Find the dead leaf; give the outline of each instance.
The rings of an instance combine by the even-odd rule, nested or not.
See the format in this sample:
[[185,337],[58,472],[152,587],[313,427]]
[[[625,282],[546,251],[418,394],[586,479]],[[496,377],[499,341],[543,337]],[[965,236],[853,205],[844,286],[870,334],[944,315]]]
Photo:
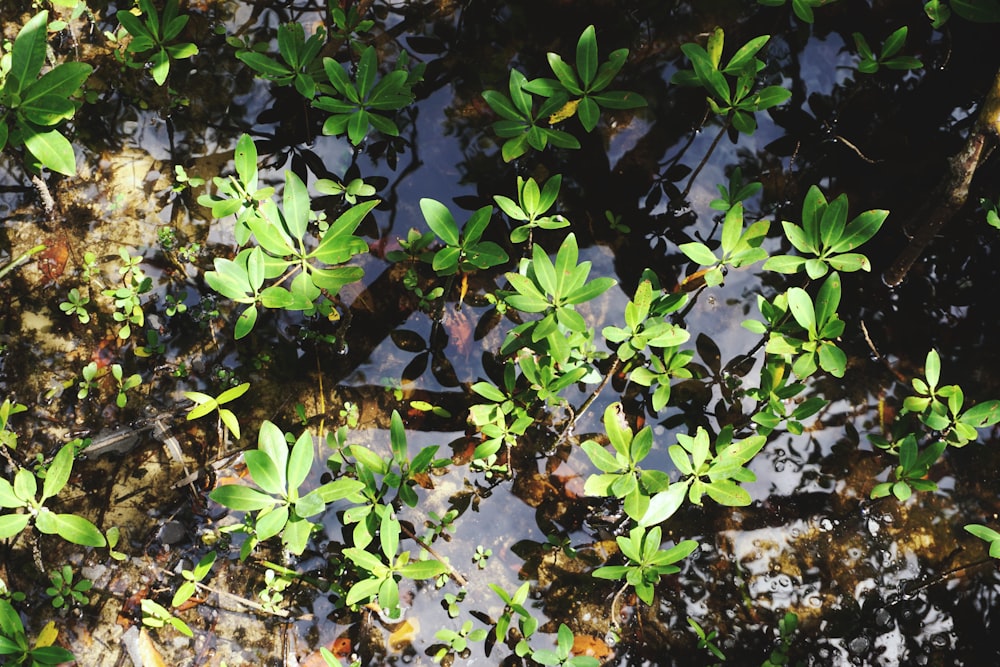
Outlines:
[[415,618],[404,620],[390,635],[388,641],[390,648],[394,651],[399,652],[411,645],[419,629],[419,620]]
[[46,243],[46,249],[39,253],[38,258],[39,267],[48,282],[54,282],[63,274],[69,255],[68,243],[65,238],[57,238],[55,239],[49,239]]
[[612,654],[611,648],[600,638],[584,634],[575,634],[573,644],[571,651],[573,655],[579,655],[590,656],[602,661],[610,657]]
[[141,628],[139,638],[138,647],[141,663],[141,667],[166,667],[166,664],[152,639],[149,635],[145,628]]

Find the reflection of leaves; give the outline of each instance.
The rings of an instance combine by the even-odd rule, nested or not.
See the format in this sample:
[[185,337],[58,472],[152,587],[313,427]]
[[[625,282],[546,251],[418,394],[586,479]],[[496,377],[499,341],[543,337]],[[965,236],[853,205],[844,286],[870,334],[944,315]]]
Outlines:
[[396,329],[390,333],[390,337],[395,345],[402,350],[409,352],[418,352],[427,350],[427,346],[423,338],[414,331],[402,329]]
[[426,371],[429,355],[429,351],[424,351],[412,359],[404,368],[401,375],[402,381],[413,381],[420,377]]
[[706,364],[712,372],[713,376],[718,377],[721,373],[721,351],[713,340],[704,333],[700,333],[696,340],[696,349],[700,357]]

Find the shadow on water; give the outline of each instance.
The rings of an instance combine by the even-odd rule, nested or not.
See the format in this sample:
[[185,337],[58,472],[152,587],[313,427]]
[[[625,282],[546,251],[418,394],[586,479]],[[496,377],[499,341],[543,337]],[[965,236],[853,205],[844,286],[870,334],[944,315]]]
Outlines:
[[[993,234],[971,205],[926,252],[902,286],[890,291],[878,279],[919,221],[919,201],[940,179],[996,73],[995,28],[956,21],[935,33],[914,3],[839,2],[821,9],[812,28],[780,10],[739,2],[366,2],[381,60],[393,61],[403,49],[427,67],[415,104],[398,115],[399,137],[372,136],[360,148],[321,134],[322,118],[293,91],[253,78],[224,37],[275,44],[276,26],[293,20],[315,27],[327,16],[321,2],[192,2],[186,36],[201,48],[195,59],[175,63],[168,94],[141,70],[121,68],[105,35],[126,3],[95,3],[56,50],[95,64],[88,100],[74,121],[79,177],[49,179],[58,210],[47,220],[17,155],[5,152],[0,177],[0,244],[6,260],[41,242],[51,250],[6,278],[0,300],[0,388],[31,410],[14,420],[23,463],[78,436],[107,448],[79,462],[66,506],[123,531],[124,562],[76,550],[48,536],[25,537],[0,546],[0,573],[10,589],[28,592],[30,629],[55,618],[61,637],[84,665],[125,665],[144,597],[169,602],[174,575],[215,547],[221,555],[202,603],[183,613],[196,638],[175,643],[169,630],[159,632],[160,650],[178,665],[317,665],[319,645],[371,665],[432,664],[438,628],[457,628],[443,597],[462,594],[455,581],[404,583],[405,623],[344,607],[345,505],[330,508],[320,535],[297,561],[274,547],[241,564],[239,535],[219,541],[218,527],[237,521],[206,498],[213,485],[246,475],[234,453],[256,438],[223,443],[210,420],[185,421],[185,391],[218,392],[249,380],[253,393],[233,404],[248,435],[268,418],[289,431],[331,429],[350,422],[352,442],[385,448],[392,410],[403,413],[411,453],[435,444],[451,464],[420,480],[418,509],[398,508],[404,534],[423,537],[467,579],[463,614],[487,628],[504,610],[488,582],[510,592],[531,581],[529,604],[549,634],[566,622],[579,637],[575,648],[613,665],[701,665],[716,662],[689,628],[688,618],[713,631],[730,664],[760,664],[781,644],[780,620],[792,611],[800,624],[786,646],[793,665],[984,665],[1000,661],[994,639],[1000,578],[981,545],[962,530],[964,523],[996,523],[1000,466],[995,430],[965,449],[952,449],[931,473],[942,489],[905,502],[868,499],[894,461],[873,450],[866,435],[884,432],[932,346],[940,351],[946,374],[976,400],[1000,395]],[[502,272],[476,274],[462,306],[455,288],[437,318],[403,282],[434,285],[431,269],[417,266],[415,278],[386,258],[412,228],[425,229],[417,201],[432,196],[463,216],[511,191],[516,176],[564,175],[560,205],[595,272],[620,283],[583,313],[596,331],[619,321],[645,267],[672,290],[695,269],[676,246],[717,236],[720,216],[708,206],[736,164],[764,189],[746,204],[749,219],[797,220],[809,185],[849,195],[852,214],[877,206],[893,213],[867,250],[874,270],[844,276],[846,378],[814,377],[807,392],[832,400],[801,436],[778,432],[752,464],[751,506],[685,505],[663,528],[667,540],[700,542],[680,573],[661,580],[653,607],[590,572],[615,559],[625,520],[620,504],[584,494],[584,480],[595,470],[576,443],[601,434],[604,407],[621,399],[633,422],[652,425],[656,444],[645,465],[675,472],[666,447],[701,425],[714,433],[729,423],[747,436],[759,366],[752,356],[758,339],[739,326],[757,315],[756,293],[773,296],[787,287],[782,277],[748,269],[732,272],[721,289],[695,292],[681,323],[692,332],[696,377],[674,385],[672,403],[657,415],[647,390],[618,375],[565,439],[562,410],[542,411],[511,456],[512,480],[468,467],[477,438],[466,420],[474,382],[497,374],[495,355],[511,325],[482,296],[505,286]],[[262,182],[281,188],[285,169],[307,180],[365,178],[384,201],[359,228],[369,245],[363,282],[344,288],[341,319],[267,314],[245,340],[233,341],[234,310],[203,282],[213,258],[233,256],[232,222],[215,222],[173,170],[208,180],[231,167],[236,140],[245,131],[258,143]],[[495,119],[479,93],[505,86],[511,66],[543,76],[546,51],[571,52],[586,25],[597,24],[601,49],[631,48],[619,85],[646,97],[649,108],[614,113],[574,151],[544,151],[504,164],[488,126]],[[771,33],[765,77],[792,90],[791,102],[759,117],[754,136],[724,136],[682,202],[680,196],[720,127],[705,118],[704,92],[667,84],[685,62],[679,45],[702,37],[721,24],[729,47]],[[72,287],[92,297],[121,280],[119,248],[136,257],[151,280],[143,331],[121,340],[107,314],[83,323],[59,311]],[[851,32],[881,35],[909,24],[909,44],[924,44],[924,70],[858,75]],[[68,561],[95,584],[88,606],[52,611],[32,551],[40,548],[48,567]],[[143,385],[118,409],[111,377],[78,397],[81,368],[92,361],[142,375]],[[307,575],[286,585],[282,605],[261,608],[265,561],[275,561]],[[494,637],[451,659],[456,664],[523,664]],[[153,419],[165,419],[185,451],[180,461],[153,436]],[[0,10],[8,39],[31,8],[19,1]],[[985,161],[973,186],[986,197],[999,176],[996,159]],[[487,237],[518,254],[495,219]],[[539,231],[532,241],[554,249],[562,233]],[[581,406],[592,387],[569,390],[570,404]],[[630,231],[612,230],[604,211],[618,215]],[[778,253],[783,242],[774,223],[767,248]],[[334,219],[339,200],[314,199]],[[87,252],[94,255],[93,276],[83,276]]]

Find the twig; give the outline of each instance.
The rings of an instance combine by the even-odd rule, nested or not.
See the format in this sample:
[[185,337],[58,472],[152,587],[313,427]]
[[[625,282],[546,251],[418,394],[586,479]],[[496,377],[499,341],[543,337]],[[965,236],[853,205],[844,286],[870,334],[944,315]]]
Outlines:
[[728,118],[713,141],[705,155],[692,173],[686,186],[679,196],[680,201],[686,199],[692,188],[695,180],[699,173],[706,165],[708,160],[721,140],[728,130],[730,126],[730,121]]
[[864,320],[860,320],[860,325],[864,338],[875,357],[884,364],[889,371],[903,384],[907,384],[907,378],[894,368],[892,366],[885,357],[883,357],[877,349],[870,336],[866,326]]
[[975,124],[961,151],[949,160],[948,176],[933,196],[939,203],[934,204],[927,215],[925,221],[883,276],[883,280],[889,287],[895,287],[903,281],[909,270],[945,224],[952,219],[966,203],[972,178],[982,159],[987,137],[1000,135],[1000,72],[983,104]]
[[600,383],[575,413],[567,428],[572,428],[591,405],[621,366],[621,360],[617,356],[608,371]]
[[419,546],[425,550],[434,558],[448,569],[450,577],[461,587],[466,587],[468,583],[464,576],[452,567],[449,562],[442,557],[429,545],[425,543],[415,535],[404,525],[400,523],[401,531],[408,537],[416,542]]

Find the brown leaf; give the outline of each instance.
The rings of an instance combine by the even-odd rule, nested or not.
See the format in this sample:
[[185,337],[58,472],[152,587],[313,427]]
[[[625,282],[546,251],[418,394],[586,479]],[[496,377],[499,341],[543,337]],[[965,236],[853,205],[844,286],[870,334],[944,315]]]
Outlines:
[[141,663],[141,667],[167,667],[165,662],[145,628],[141,628],[140,632],[138,646]]

